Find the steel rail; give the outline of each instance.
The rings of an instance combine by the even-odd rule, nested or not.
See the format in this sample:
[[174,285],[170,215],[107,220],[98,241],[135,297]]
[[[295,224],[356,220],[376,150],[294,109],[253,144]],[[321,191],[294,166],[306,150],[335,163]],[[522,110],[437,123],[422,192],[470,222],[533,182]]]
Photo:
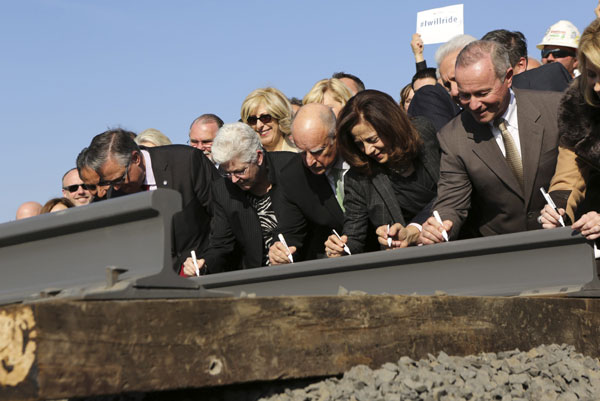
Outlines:
[[452,295],[506,296],[525,294],[562,293],[579,296],[598,296],[600,287],[592,246],[585,238],[568,228],[534,231],[452,242],[436,245],[370,253],[245,270],[187,279],[178,276],[172,269],[171,248],[171,221],[173,214],[181,209],[181,196],[172,190],[156,190],[0,225],[0,303],[26,302],[59,298],[82,299],[180,298],[189,297],[239,296],[245,293],[260,296],[299,295],[336,295],[342,287],[349,291],[360,291],[371,294],[409,294],[430,295],[440,291]]

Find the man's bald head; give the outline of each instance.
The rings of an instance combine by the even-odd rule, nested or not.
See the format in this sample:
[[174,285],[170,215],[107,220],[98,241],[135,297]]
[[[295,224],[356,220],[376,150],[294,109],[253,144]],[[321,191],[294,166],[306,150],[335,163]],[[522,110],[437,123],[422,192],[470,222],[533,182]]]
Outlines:
[[297,147],[302,153],[304,164],[308,168],[315,174],[323,174],[330,167],[334,164],[337,158],[337,146],[335,138],[335,116],[330,108],[320,103],[312,103],[302,106],[295,116],[292,125],[292,136]]
[[40,203],[33,201],[29,201],[20,205],[16,213],[16,220],[18,220],[39,215],[42,208],[42,206]]

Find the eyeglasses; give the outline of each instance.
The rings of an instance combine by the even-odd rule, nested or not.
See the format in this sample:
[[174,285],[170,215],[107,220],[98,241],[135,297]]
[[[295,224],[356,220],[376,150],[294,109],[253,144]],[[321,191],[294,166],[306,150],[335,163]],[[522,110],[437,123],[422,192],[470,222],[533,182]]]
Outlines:
[[548,58],[549,55],[552,55],[555,59],[557,58],[574,57],[577,55],[574,51],[570,51],[561,49],[545,49],[541,50],[541,57],[544,58]]
[[244,168],[244,169],[236,171],[231,172],[227,172],[219,169],[219,173],[222,177],[227,178],[232,178],[232,176],[234,176],[238,178],[240,178],[245,175],[246,175],[247,171],[248,171],[249,165]]
[[124,183],[127,180],[128,176],[129,168],[132,160],[130,159],[127,164],[123,176],[117,179],[109,181],[100,180],[100,181],[97,186],[105,187],[103,186],[108,186],[112,187],[116,185],[120,185]]
[[72,193],[77,191],[79,187],[81,187],[85,190],[89,190],[94,191],[98,187],[94,184],[73,184],[75,185],[71,185],[64,187],[63,188],[63,189],[68,191],[68,192]]
[[273,118],[270,114],[263,114],[259,116],[249,116],[247,119],[247,123],[251,126],[256,125],[258,120],[260,120],[263,124],[267,124],[271,122]]

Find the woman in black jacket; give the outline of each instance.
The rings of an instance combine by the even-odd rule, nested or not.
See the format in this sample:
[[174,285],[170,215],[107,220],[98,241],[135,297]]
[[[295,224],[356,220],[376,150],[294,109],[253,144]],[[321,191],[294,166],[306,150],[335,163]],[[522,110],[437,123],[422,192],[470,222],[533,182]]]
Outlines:
[[[428,120],[421,118],[410,119],[388,94],[374,90],[367,90],[358,93],[347,103],[340,113],[336,129],[337,141],[342,157],[351,167],[344,179],[344,197],[345,219],[343,236],[341,240],[335,235],[330,236],[326,242],[326,254],[331,257],[344,255],[344,242],[352,253],[364,252],[368,236],[376,230],[382,246],[396,248],[416,244],[420,233],[419,225],[431,215],[431,206],[437,190],[440,154],[435,129]],[[388,225],[390,226],[389,235],[392,246],[388,246]]]

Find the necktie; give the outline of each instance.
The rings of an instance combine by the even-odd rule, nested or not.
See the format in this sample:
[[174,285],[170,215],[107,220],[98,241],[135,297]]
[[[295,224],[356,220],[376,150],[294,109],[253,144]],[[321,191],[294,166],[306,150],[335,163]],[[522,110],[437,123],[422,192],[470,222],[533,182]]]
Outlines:
[[343,204],[344,197],[343,180],[343,169],[335,168],[333,168],[333,172],[332,170],[336,191],[335,192],[336,198],[343,212],[344,211],[345,211]]
[[503,119],[498,119],[495,123],[501,133],[505,148],[506,154],[506,158],[507,162],[513,173],[517,179],[521,187],[523,187],[523,170],[522,161],[516,145],[512,137],[508,131],[506,125],[506,121]]

